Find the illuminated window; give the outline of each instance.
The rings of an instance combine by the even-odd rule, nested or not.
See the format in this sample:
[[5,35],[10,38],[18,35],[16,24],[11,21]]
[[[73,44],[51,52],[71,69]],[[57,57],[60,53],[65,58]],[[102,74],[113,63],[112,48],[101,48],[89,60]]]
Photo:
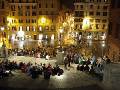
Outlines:
[[49,30],[49,27],[47,26],[44,28],[47,30]]
[[27,31],[30,31],[30,27],[28,25],[26,28]]
[[43,34],[39,34],[39,40],[42,40],[43,38]]
[[99,24],[96,24],[96,29],[99,29]]
[[32,28],[33,32],[34,31],[36,30],[34,25]]
[[54,40],[54,34],[51,35],[51,40]]
[[21,26],[19,26],[19,31],[22,31],[23,29],[23,27]]
[[42,31],[42,27],[40,25],[39,30],[40,31]]

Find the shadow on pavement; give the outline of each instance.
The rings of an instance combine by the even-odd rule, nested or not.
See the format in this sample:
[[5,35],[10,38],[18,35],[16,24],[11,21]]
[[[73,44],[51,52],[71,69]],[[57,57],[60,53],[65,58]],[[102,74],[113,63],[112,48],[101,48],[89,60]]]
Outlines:
[[46,87],[40,88],[29,88],[31,89],[25,88],[19,88],[5,87],[0,87],[0,90],[106,90],[101,87],[97,85],[84,86],[80,87],[70,88],[47,88],[47,84]]

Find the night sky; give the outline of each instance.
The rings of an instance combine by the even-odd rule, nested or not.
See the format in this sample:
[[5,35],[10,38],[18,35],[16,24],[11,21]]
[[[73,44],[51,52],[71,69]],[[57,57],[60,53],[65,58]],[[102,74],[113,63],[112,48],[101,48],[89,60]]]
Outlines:
[[67,7],[72,9],[73,7],[73,1],[75,0],[61,0],[61,4],[65,5]]

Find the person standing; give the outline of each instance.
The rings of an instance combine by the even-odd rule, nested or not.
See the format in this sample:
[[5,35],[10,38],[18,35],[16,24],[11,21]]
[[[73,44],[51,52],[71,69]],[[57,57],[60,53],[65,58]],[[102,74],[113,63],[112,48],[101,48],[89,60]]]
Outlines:
[[65,55],[64,60],[64,65],[65,69],[67,69],[68,59]]

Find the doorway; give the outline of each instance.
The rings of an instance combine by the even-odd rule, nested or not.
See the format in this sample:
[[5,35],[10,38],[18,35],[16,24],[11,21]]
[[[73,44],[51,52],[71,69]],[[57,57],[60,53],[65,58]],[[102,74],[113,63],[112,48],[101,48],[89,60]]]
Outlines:
[[34,35],[34,40],[37,40],[37,35]]

